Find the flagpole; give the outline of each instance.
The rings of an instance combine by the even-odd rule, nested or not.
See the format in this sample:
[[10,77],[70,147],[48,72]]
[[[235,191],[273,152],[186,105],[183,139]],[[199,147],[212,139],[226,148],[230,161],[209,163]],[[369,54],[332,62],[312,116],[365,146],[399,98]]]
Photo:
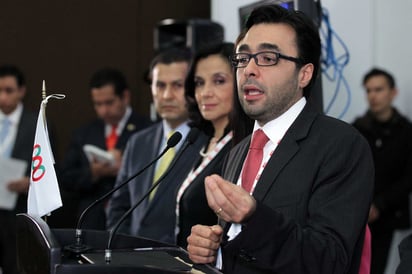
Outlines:
[[[57,99],[65,99],[65,94],[52,94],[47,96],[46,91],[46,85],[43,79],[42,90],[42,100],[37,121],[36,130],[36,134],[34,139],[33,156],[31,168],[30,187],[29,187],[27,203],[27,213],[33,216],[42,217],[62,206],[62,202],[56,174],[54,167],[54,159],[50,144],[50,141],[48,133],[45,111],[48,100],[52,98]],[[47,222],[47,216],[43,219]]]
[[46,93],[46,89],[45,80],[43,80],[42,85],[42,98],[43,100],[46,99],[47,95]]
[[[46,87],[45,80],[43,80],[42,83],[42,101],[43,101],[47,98]],[[47,215],[48,217],[47,213],[43,218],[46,223],[47,223]]]

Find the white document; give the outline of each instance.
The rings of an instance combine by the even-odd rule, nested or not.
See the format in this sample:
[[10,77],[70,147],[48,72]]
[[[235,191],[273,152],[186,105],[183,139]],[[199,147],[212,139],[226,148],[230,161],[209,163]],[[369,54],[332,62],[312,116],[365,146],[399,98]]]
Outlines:
[[89,162],[96,161],[113,165],[115,164],[115,159],[113,154],[96,146],[88,144],[87,144],[83,146],[83,149],[89,161]]
[[18,193],[9,191],[7,188],[7,186],[11,181],[20,179],[24,177],[27,166],[26,162],[22,160],[6,158],[0,157],[0,208],[9,210],[14,209],[17,201]]

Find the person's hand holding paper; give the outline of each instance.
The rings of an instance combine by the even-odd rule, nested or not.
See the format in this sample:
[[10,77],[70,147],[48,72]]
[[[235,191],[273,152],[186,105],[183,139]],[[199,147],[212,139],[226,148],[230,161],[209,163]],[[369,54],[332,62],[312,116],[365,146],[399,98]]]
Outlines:
[[[18,191],[16,192],[17,189],[20,189],[12,182],[23,178],[28,164],[24,161],[15,159],[8,159],[0,157],[0,208],[10,210],[14,208],[17,200]],[[11,182],[11,189],[8,188]]]

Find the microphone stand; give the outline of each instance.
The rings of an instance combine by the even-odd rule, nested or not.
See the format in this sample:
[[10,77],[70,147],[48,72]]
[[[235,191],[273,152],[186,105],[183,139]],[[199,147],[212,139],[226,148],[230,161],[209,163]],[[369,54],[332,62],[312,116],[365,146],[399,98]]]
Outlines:
[[91,208],[92,208],[99,203],[103,201],[112,194],[119,189],[141,174],[157,161],[171,148],[177,145],[177,143],[181,140],[182,136],[180,132],[176,132],[167,140],[167,145],[160,154],[149,163],[140,170],[130,177],[125,181],[108,192],[101,197],[96,200],[92,203],[84,210],[80,216],[76,227],[75,234],[75,243],[65,247],[64,249],[77,257],[82,253],[91,249],[91,247],[83,244],[82,235],[82,229],[81,229],[85,216],[89,213]]
[[171,164],[158,180],[154,183],[138,202],[134,205],[126,212],[122,216],[109,232],[109,238],[106,251],[105,249],[105,262],[109,264],[111,261],[111,245],[116,233],[120,226],[123,222],[131,213],[138,206],[147,198],[150,194],[163,180],[169,173],[170,171],[175,165],[178,160],[184,152],[189,146],[195,142],[199,134],[199,130],[196,128],[192,128],[187,137],[185,145],[179,152],[179,153],[172,162]]

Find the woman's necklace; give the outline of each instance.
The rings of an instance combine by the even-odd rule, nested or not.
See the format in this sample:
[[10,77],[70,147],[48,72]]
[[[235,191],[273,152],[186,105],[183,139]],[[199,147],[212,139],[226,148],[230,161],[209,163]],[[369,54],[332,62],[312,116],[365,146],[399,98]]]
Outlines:
[[215,137],[212,137],[209,143],[207,150],[207,152],[204,152],[205,148],[201,149],[199,152],[199,153],[202,157],[206,157],[213,151],[216,146],[216,145],[218,142],[219,138]]

